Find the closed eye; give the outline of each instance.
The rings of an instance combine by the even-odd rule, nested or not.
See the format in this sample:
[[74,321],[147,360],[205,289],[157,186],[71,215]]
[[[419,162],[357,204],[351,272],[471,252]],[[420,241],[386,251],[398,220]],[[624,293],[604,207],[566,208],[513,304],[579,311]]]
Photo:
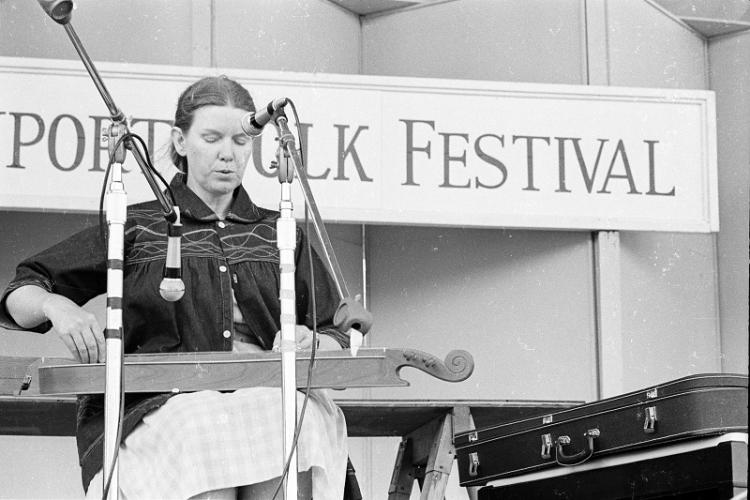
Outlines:
[[246,145],[250,141],[250,137],[244,134],[238,134],[233,137],[235,144],[242,146]]

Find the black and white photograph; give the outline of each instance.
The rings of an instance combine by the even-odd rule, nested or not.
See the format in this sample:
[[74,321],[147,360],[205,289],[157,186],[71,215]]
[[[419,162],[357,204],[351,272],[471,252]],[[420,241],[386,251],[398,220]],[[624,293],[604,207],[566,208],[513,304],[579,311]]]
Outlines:
[[750,237],[750,0],[0,0],[0,500],[504,500],[747,500]]

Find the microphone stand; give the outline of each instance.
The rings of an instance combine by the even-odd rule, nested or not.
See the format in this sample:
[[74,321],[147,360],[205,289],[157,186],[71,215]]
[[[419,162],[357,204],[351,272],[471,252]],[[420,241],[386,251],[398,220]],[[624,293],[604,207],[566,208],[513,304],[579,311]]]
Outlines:
[[283,457],[289,457],[290,467],[284,486],[284,499],[289,500],[297,499],[297,454],[292,445],[296,426],[296,353],[295,262],[296,228],[291,197],[291,183],[296,173],[302,187],[306,203],[311,213],[316,232],[323,246],[324,257],[332,272],[340,302],[334,317],[334,325],[342,333],[349,332],[351,353],[355,355],[362,342],[362,335],[368,332],[372,322],[372,316],[359,301],[351,298],[340,267],[310,188],[300,153],[296,148],[295,139],[288,126],[288,120],[281,107],[274,114],[274,122],[278,131],[279,153],[278,178],[281,185],[280,216],[277,222],[277,244],[280,255],[280,308],[281,338],[280,344],[282,377]]
[[[277,246],[279,250],[280,280],[280,314],[281,336],[280,344],[281,362],[282,413],[283,425],[282,447],[284,460],[288,457],[290,465],[283,489],[283,499],[296,499],[298,490],[297,465],[297,453],[293,445],[294,434],[296,427],[296,345],[295,268],[296,222],[293,215],[293,204],[291,198],[291,183],[295,172],[289,163],[289,155],[283,149],[280,135],[278,178],[281,186],[280,209],[280,216],[277,221]],[[284,141],[293,141],[293,137],[284,139]]]
[[[122,112],[116,105],[67,17],[62,21],[53,17],[57,23],[62,24],[89,74],[109,110],[111,121],[107,137],[112,167],[110,185],[105,197],[106,215],[108,227],[107,256],[107,309],[105,335],[105,417],[103,470],[104,490],[109,472],[112,472],[107,498],[113,500],[118,498],[119,478],[116,456],[119,445],[117,428],[123,396],[121,383],[123,356],[122,306],[124,251],[124,228],[127,216],[127,197],[122,180],[122,164],[125,158],[125,149],[130,150],[162,208],[165,217],[171,228],[176,222],[179,226],[178,210],[169,203],[150,170],[148,162],[129,136],[128,126]],[[115,148],[119,141],[120,147]]]

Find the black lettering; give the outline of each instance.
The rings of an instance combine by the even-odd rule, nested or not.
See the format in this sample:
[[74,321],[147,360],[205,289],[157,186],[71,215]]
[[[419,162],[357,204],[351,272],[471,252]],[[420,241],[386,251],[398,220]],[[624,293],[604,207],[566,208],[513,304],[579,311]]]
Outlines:
[[[12,163],[6,166],[10,168],[25,168],[20,162],[20,148],[23,146],[30,146],[39,142],[42,138],[45,130],[45,126],[42,118],[38,115],[33,113],[9,112],[10,115],[14,117],[13,157]],[[31,117],[37,122],[37,133],[33,139],[26,141],[21,141],[21,123],[23,117]]]
[[359,126],[346,147],[344,147],[344,141],[345,131],[350,127],[347,125],[340,125],[334,124],[338,131],[338,168],[335,180],[349,180],[344,171],[345,167],[345,161],[347,156],[351,155],[360,180],[366,182],[372,182],[372,178],[367,177],[356,149],[354,143],[357,139],[361,131],[369,129],[367,126]]
[[[619,140],[611,161],[608,172],[601,190],[597,192],[609,194],[610,193],[607,189],[607,185],[610,179],[613,178],[627,179],[629,184],[630,189],[629,194],[641,194],[636,188],[630,167],[628,158],[624,146],[623,141]],[[617,159],[618,155],[622,158],[622,162],[625,172],[624,174],[613,174],[613,169]]]
[[478,137],[475,142],[474,145],[475,152],[479,158],[483,160],[487,163],[493,165],[500,170],[502,177],[499,183],[492,185],[485,184],[480,181],[478,177],[475,177],[475,186],[488,189],[493,189],[498,188],[504,184],[507,179],[507,169],[503,162],[489,155],[481,148],[480,143],[485,137],[492,137],[498,139],[502,148],[504,145],[504,136],[499,136],[492,134],[485,134]]
[[513,135],[513,143],[514,145],[517,139],[522,139],[526,141],[527,165],[527,175],[528,185],[522,190],[535,191],[539,191],[539,189],[534,186],[533,167],[533,141],[537,139],[545,141],[549,146],[550,142],[550,137],[530,136],[517,136]]
[[[48,151],[49,157],[53,165],[60,170],[65,171],[71,171],[78,167],[83,159],[85,147],[85,138],[83,126],[79,120],[75,116],[67,114],[63,114],[56,117],[50,125],[48,140]],[[68,119],[72,122],[76,132],[76,152],[75,157],[72,163],[69,167],[62,166],[58,160],[56,148],[57,144],[57,132],[59,124],[64,119]]]
[[[103,124],[105,120],[110,120],[110,116],[99,116],[91,115],[88,117],[94,120],[94,131],[93,135],[94,139],[92,142],[93,146],[93,167],[88,171],[94,171],[105,172],[101,165],[102,161],[101,160],[102,152],[108,152],[108,148],[107,143],[102,141],[103,136],[107,136],[103,131]],[[107,153],[105,157],[107,162],[109,157]]]
[[418,186],[419,184],[414,181],[413,162],[413,156],[414,152],[425,152],[427,155],[429,159],[431,154],[430,151],[431,144],[429,140],[426,146],[422,147],[413,146],[413,124],[418,123],[423,123],[429,125],[434,132],[434,121],[414,120],[398,120],[406,124],[406,181],[401,185],[407,185]]
[[675,186],[672,187],[671,191],[667,192],[657,192],[655,186],[656,182],[655,177],[656,177],[655,170],[655,156],[654,145],[660,141],[651,141],[645,140],[644,142],[646,143],[648,148],[649,164],[649,191],[645,194],[650,195],[675,196]]
[[459,137],[464,139],[468,145],[469,138],[467,134],[453,133],[439,133],[443,138],[444,153],[443,156],[443,182],[439,187],[469,188],[472,183],[468,179],[465,185],[455,185],[450,183],[450,162],[460,162],[465,168],[466,164],[466,149],[462,149],[462,154],[458,156],[451,156],[450,151],[450,137]]
[[580,145],[580,138],[561,137],[557,137],[559,154],[559,187],[555,192],[571,192],[566,188],[565,169],[565,159],[564,144],[566,140],[572,141],[577,159],[579,168],[581,172],[588,193],[592,193],[594,182],[604,147],[609,139],[598,139],[599,143],[599,147],[593,169],[593,171],[589,171],[583,156]]
[[579,138],[554,137],[558,142],[558,188],[555,192],[571,192],[566,186],[565,152],[565,140],[572,140],[577,148]]
[[322,174],[316,175],[311,174],[309,170],[308,153],[307,145],[308,143],[309,129],[312,128],[312,124],[306,123],[300,123],[300,137],[299,142],[301,143],[302,149],[301,153],[307,176],[308,179],[326,179],[332,169],[326,168]]

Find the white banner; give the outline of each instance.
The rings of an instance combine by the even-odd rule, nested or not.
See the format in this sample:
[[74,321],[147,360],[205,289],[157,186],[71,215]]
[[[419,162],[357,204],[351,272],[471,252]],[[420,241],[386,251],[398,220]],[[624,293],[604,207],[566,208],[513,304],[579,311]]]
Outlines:
[[[174,173],[165,154],[176,101],[181,91],[200,76],[226,74],[248,87],[259,108],[276,97],[291,97],[299,112],[306,165],[314,195],[324,220],[361,223],[605,230],[718,231],[715,102],[711,91],[602,87],[298,73],[106,63],[96,65],[117,106],[132,120],[130,129],[148,142],[154,161],[167,176]],[[108,156],[99,138],[101,128],[109,123],[108,109],[79,61],[0,58],[0,209],[96,211]],[[257,144],[244,183],[255,203],[275,209],[279,198],[278,182],[269,167],[276,151],[271,126]],[[125,180],[129,203],[154,198],[129,153]],[[297,215],[302,214],[302,192],[295,187]]]

